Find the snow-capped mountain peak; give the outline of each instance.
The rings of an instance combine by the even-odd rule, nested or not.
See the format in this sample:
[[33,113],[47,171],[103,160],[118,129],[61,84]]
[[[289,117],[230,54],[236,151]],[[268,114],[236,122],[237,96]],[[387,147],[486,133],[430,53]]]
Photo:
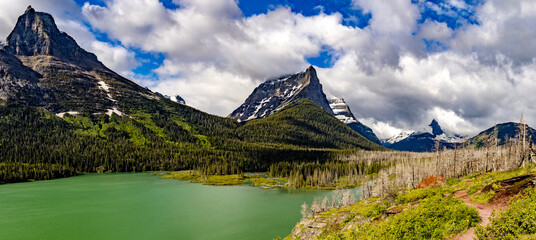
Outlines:
[[444,132],[441,128],[438,122],[434,119],[427,127],[419,131],[405,131],[393,137],[382,141],[383,145],[396,150],[421,152],[426,151],[436,151],[436,142],[439,142],[441,148],[453,148],[457,145],[465,141],[465,138],[457,135],[451,136]]
[[257,87],[241,106],[231,113],[229,117],[233,118],[239,121],[246,121],[258,118],[263,118],[268,116],[280,109],[294,102],[299,99],[304,98],[310,99],[324,109],[328,113],[333,114],[316,73],[316,70],[311,66],[306,70],[296,74],[283,76],[275,79],[268,80]]
[[399,133],[399,134],[387,139],[383,139],[382,142],[383,142],[385,146],[385,144],[393,144],[401,141],[407,138],[415,132],[413,131],[403,131]]
[[359,122],[357,120],[344,100],[345,99],[339,98],[331,98],[333,99],[329,100],[329,105],[333,111],[335,117],[341,121],[346,124],[357,122]]

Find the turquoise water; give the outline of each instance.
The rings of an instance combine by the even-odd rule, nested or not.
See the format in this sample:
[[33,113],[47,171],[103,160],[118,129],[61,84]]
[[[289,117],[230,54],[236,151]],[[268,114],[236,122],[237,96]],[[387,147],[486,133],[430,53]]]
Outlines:
[[148,174],[92,174],[48,181],[0,185],[0,239],[172,239],[272,239],[278,236],[285,237],[300,219],[300,205],[306,202],[310,205],[314,198],[329,195],[328,191],[306,191],[278,189],[263,189],[245,185],[237,186],[206,186],[178,180],[164,179]]

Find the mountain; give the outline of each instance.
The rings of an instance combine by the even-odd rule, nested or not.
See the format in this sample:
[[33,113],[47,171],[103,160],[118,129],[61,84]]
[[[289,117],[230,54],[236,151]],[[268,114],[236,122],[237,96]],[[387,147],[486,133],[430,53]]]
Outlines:
[[246,121],[269,116],[278,110],[302,98],[310,99],[317,104],[328,113],[333,114],[316,73],[314,67],[310,66],[306,71],[291,75],[284,76],[279,78],[266,81],[256,88],[241,106],[232,112],[228,117],[241,121]]
[[379,145],[382,144],[371,128],[368,127],[357,120],[344,100],[344,99],[334,98],[329,101],[330,107],[333,111],[335,117],[341,121],[353,130],[366,138],[371,141]]
[[[29,94],[25,95],[34,99],[30,105],[43,107],[53,113],[60,114],[69,112],[73,114],[88,113],[96,114],[105,113],[109,115],[113,112],[121,115],[130,110],[144,107],[143,102],[157,100],[161,97],[120,76],[103,65],[94,54],[87,52],[78,45],[73,38],[58,29],[52,16],[46,13],[37,12],[29,6],[25,13],[19,17],[16,26],[7,39],[2,55],[9,55],[12,61],[1,61],[28,74],[32,74],[39,77],[30,79],[39,79],[38,83],[31,86],[35,94]],[[13,55],[27,68],[20,68],[19,64],[8,64],[14,62]],[[12,98],[16,96],[11,92]]]
[[231,113],[228,117],[242,121],[247,121],[255,119],[268,117],[276,112],[280,109],[301,99],[309,99],[318,105],[328,113],[334,116],[353,130],[376,144],[381,145],[380,141],[371,129],[358,121],[353,114],[348,106],[343,99],[333,99],[328,102],[316,73],[315,68],[311,66],[303,72],[292,75],[287,75],[279,78],[268,80],[257,87],[241,106]]
[[382,141],[383,146],[396,150],[404,151],[421,152],[430,152],[436,150],[436,142],[440,143],[439,144],[439,148],[441,149],[445,148],[449,149],[453,149],[456,145],[461,144],[464,140],[464,138],[457,136],[448,136],[441,128],[438,122],[434,119],[430,124],[428,129],[423,129],[422,131],[414,132],[403,131],[398,135],[391,137],[393,138],[387,139]]
[[378,150],[383,148],[379,145],[374,143],[353,131],[340,121],[334,118],[310,99],[298,99],[298,100],[272,115],[265,118],[253,120],[246,122],[244,126],[240,128],[238,133],[241,138],[249,142],[262,142],[281,143],[304,147],[307,146],[312,146],[316,148],[339,148],[343,149],[350,148],[357,145],[366,150]]
[[[288,100],[277,108],[279,112],[268,118],[244,123],[232,119],[215,116],[175,102],[150,91],[117,74],[102,64],[95,55],[82,49],[73,38],[58,29],[52,16],[29,7],[19,19],[0,53],[0,154],[0,182],[5,181],[3,167],[10,169],[29,169],[8,175],[12,179],[47,179],[54,175],[49,171],[66,173],[108,171],[118,172],[196,169],[207,174],[229,174],[244,171],[267,171],[272,164],[282,161],[325,161],[336,157],[347,149],[378,149],[382,148],[352,131],[324,110],[330,107],[326,100],[322,109],[314,103]],[[313,68],[305,72],[291,78],[303,82],[303,88],[297,89],[298,95],[325,99]],[[282,128],[286,134],[282,138]]]
[[[493,145],[495,144],[495,137],[497,137],[498,145],[505,145],[509,140],[513,139],[518,138],[520,132],[521,124],[519,123],[509,122],[507,123],[497,124],[497,125],[486,130],[480,133],[473,138],[469,139],[468,144],[477,148],[486,146],[486,143]],[[526,125],[527,136],[526,140],[528,144],[529,139],[536,140],[536,130]]]

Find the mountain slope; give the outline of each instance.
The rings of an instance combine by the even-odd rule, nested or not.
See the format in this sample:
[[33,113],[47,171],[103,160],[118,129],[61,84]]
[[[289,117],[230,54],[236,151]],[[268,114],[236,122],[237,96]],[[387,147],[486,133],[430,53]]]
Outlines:
[[357,120],[344,100],[345,99],[332,98],[329,102],[330,106],[334,113],[335,117],[344,123],[353,130],[355,131],[369,140],[381,146],[381,143],[377,136],[374,133],[372,129],[363,124]]
[[228,117],[241,121],[245,121],[269,116],[278,110],[300,99],[304,98],[309,99],[316,103],[328,113],[333,114],[318,78],[315,69],[311,66],[306,71],[292,75],[285,76],[277,79],[268,80],[257,87],[241,106],[231,113]]
[[8,54],[4,51],[0,49],[0,103],[15,100],[29,105],[40,106],[44,105],[45,93],[39,86],[39,80],[40,74],[25,66],[22,63],[19,59],[12,55]]
[[[469,145],[477,148],[486,146],[486,143],[493,145],[495,144],[495,137],[497,137],[498,145],[504,145],[508,143],[512,139],[518,138],[519,136],[521,124],[519,123],[509,122],[507,123],[497,124],[497,126],[492,127],[480,133],[474,137],[468,140]],[[528,144],[529,139],[536,140],[536,130],[532,128],[527,125],[526,127],[527,135],[526,134],[527,139],[526,140]]]
[[241,138],[249,142],[267,142],[274,143],[289,144],[303,147],[310,146],[317,148],[337,148],[341,149],[350,148],[358,148],[370,150],[377,149],[383,149],[378,145],[373,143],[367,139],[353,131],[321,108],[309,99],[299,99],[299,100],[270,116],[262,119],[253,120],[246,122],[244,126],[239,129],[238,133]]
[[279,110],[301,99],[309,99],[318,105],[328,113],[333,115],[338,119],[349,126],[350,128],[376,144],[381,145],[380,141],[371,129],[358,121],[350,110],[348,106],[343,99],[335,99],[328,101],[316,73],[315,67],[310,66],[306,71],[292,75],[285,76],[275,79],[268,80],[257,87],[241,106],[228,116],[239,121],[245,121],[267,117]]

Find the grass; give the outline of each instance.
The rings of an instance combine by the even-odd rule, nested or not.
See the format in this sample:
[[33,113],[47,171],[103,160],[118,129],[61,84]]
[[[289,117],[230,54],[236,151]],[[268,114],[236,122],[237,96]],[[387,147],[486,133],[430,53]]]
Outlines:
[[248,180],[250,180],[253,186],[258,186],[271,188],[272,187],[281,186],[280,182],[279,182],[276,180],[271,178],[267,178],[260,176],[253,176]]
[[490,192],[480,193],[476,195],[471,196],[470,199],[473,202],[481,203],[485,204],[488,203],[489,199],[491,199],[494,195],[494,191],[488,191]]
[[239,185],[247,183],[251,183],[253,186],[258,186],[266,188],[277,187],[281,187],[282,185],[279,181],[261,175],[255,174],[245,174],[223,175],[214,175],[202,176],[198,171],[194,170],[186,170],[182,171],[166,172],[155,173],[165,179],[172,179],[189,180],[194,183],[201,183],[206,185],[219,186],[224,186]]
[[397,197],[396,202],[402,204],[410,203],[419,201],[420,200],[436,196],[444,196],[444,195],[452,193],[452,189],[451,189],[447,187],[436,187],[434,188],[416,189],[408,192]]

